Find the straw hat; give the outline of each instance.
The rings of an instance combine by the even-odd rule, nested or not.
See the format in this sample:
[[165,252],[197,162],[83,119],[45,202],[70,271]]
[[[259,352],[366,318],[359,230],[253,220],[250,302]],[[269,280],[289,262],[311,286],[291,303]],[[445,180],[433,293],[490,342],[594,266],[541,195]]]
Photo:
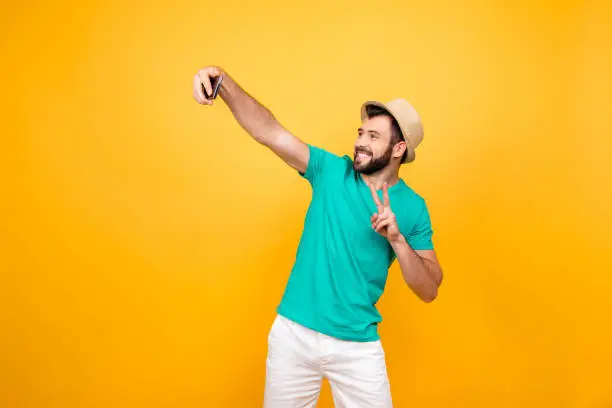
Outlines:
[[403,138],[407,145],[407,153],[402,163],[409,163],[415,160],[415,150],[421,142],[423,138],[423,127],[419,115],[411,104],[403,98],[396,98],[386,103],[375,101],[368,101],[363,104],[361,108],[361,118],[363,121],[366,117],[366,110],[367,106],[376,106],[382,108],[391,114],[398,123],[402,133]]

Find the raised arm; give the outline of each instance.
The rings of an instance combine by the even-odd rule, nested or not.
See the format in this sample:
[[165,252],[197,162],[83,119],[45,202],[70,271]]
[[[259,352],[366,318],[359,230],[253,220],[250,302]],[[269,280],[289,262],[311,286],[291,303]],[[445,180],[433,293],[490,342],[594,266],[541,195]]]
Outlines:
[[242,128],[259,143],[267,147],[291,167],[300,172],[305,173],[309,158],[309,150],[307,144],[292,134],[279,123],[270,110],[265,107],[243,89],[221,68],[214,66],[202,68],[194,77],[194,97],[198,103],[205,105],[213,105],[214,99],[207,99],[202,89],[204,86],[208,95],[212,95],[211,79],[216,79],[223,77],[218,95],[223,99]]

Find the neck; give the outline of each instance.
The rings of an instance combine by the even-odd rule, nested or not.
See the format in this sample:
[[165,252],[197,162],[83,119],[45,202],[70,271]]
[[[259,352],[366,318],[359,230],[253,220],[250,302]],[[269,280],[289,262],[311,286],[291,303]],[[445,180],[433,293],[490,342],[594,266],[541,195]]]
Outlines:
[[390,187],[397,183],[399,179],[398,169],[388,166],[378,172],[368,175],[362,174],[363,179],[365,180],[367,184],[373,186],[377,190],[382,189],[383,184],[386,182],[389,188]]

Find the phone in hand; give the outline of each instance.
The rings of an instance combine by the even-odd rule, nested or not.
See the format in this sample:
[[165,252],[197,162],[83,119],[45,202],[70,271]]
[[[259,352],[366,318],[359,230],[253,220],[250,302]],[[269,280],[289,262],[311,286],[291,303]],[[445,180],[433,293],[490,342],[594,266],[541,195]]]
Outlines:
[[206,90],[203,84],[202,85],[202,89],[205,96],[207,100],[215,99],[218,95],[219,89],[223,79],[223,76],[217,76],[219,77],[210,78],[211,86],[213,91],[212,95],[209,95]]

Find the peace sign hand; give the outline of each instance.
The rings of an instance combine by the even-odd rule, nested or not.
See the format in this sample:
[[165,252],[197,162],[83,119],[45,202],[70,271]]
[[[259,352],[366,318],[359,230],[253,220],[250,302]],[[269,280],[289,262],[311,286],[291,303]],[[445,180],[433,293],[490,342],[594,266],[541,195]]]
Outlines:
[[381,202],[373,186],[370,186],[371,193],[377,208],[377,213],[373,214],[371,218],[372,228],[391,242],[401,239],[401,233],[397,224],[395,214],[392,212],[388,192],[388,185],[385,181],[383,185],[383,202]]

